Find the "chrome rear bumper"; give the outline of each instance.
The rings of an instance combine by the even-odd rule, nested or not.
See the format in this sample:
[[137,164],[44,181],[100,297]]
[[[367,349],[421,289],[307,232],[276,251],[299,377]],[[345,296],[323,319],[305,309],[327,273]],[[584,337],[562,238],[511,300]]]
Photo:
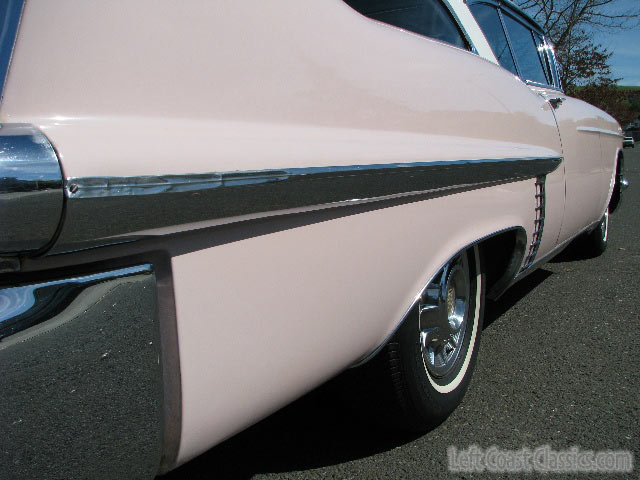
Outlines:
[[152,478],[157,473],[162,451],[162,379],[156,293],[156,279],[152,266],[147,264],[99,273],[9,287],[0,289],[0,471],[1,479],[52,478],[89,478],[93,479]]

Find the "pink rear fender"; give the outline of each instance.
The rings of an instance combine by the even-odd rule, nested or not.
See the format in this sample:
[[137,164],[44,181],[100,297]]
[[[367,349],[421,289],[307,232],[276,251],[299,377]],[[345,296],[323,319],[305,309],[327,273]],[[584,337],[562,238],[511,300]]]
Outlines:
[[[185,461],[251,424],[336,374],[381,344],[397,326],[415,297],[446,260],[470,243],[506,228],[533,224],[533,181],[526,181],[377,210],[231,243],[172,258],[181,355],[183,417],[180,462]],[[511,205],[508,212],[496,214],[505,204]]]

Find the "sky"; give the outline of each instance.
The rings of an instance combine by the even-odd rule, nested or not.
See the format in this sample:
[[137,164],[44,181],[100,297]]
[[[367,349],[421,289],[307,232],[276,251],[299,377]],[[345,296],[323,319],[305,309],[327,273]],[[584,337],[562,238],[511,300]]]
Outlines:
[[[606,32],[595,32],[595,42],[601,44],[613,53],[610,62],[613,78],[622,78],[617,84],[624,85],[640,86],[640,26],[637,26],[632,29],[615,32],[610,31]],[[637,9],[640,4],[640,0],[618,0],[615,5],[622,10],[628,10]]]

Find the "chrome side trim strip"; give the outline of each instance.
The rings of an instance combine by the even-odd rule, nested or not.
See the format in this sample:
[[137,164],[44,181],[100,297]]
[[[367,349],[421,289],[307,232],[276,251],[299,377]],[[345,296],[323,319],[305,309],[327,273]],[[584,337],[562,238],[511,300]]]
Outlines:
[[0,217],[2,224],[0,231],[0,255],[12,254],[36,251],[48,245],[55,235],[62,217],[64,200],[62,174],[55,151],[45,136],[36,128],[27,124],[1,124],[0,129]]
[[0,341],[0,430],[2,434],[2,460],[0,464],[0,477],[4,480],[40,478],[89,478],[97,480],[119,478],[153,478],[157,473],[162,452],[163,430],[163,387],[155,273],[151,265],[140,265],[91,275],[59,279],[0,289],[0,317],[3,337]]
[[624,138],[624,135],[620,133],[614,131],[608,130],[592,127],[588,127],[580,126],[581,127],[577,127],[577,130],[582,132],[595,133],[599,133],[614,136],[620,138]]
[[[66,194],[70,199],[138,195],[148,195],[161,193],[182,192],[223,187],[246,186],[294,180],[313,180],[321,178],[335,179],[350,176],[389,174],[405,174],[426,173],[430,175],[447,172],[456,173],[458,178],[433,185],[435,179],[420,178],[420,181],[432,180],[431,188],[446,188],[462,182],[462,176],[466,177],[468,184],[473,182],[473,176],[459,171],[462,166],[487,168],[491,166],[499,168],[512,167],[512,172],[501,172],[510,178],[529,178],[533,170],[555,169],[561,160],[560,156],[551,158],[493,159],[383,164],[297,168],[278,170],[245,171],[181,175],[122,177],[69,177],[66,183]],[[476,183],[494,181],[501,173],[493,170],[482,178],[476,179]],[[382,196],[377,192],[372,192],[374,196]]]
[[65,189],[67,204],[64,225],[56,244],[49,253],[59,253],[134,240],[142,236],[172,233],[238,221],[285,214],[426,194],[441,196],[500,183],[527,179],[553,172],[563,162],[561,157],[515,158],[320,167],[160,176],[67,178]]

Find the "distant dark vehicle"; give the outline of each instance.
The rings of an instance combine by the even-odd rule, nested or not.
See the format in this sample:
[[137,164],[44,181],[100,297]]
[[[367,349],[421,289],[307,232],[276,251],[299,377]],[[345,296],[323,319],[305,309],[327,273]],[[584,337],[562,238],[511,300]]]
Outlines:
[[634,138],[631,136],[625,136],[623,139],[623,147],[626,148],[628,147],[635,148],[634,142]]

